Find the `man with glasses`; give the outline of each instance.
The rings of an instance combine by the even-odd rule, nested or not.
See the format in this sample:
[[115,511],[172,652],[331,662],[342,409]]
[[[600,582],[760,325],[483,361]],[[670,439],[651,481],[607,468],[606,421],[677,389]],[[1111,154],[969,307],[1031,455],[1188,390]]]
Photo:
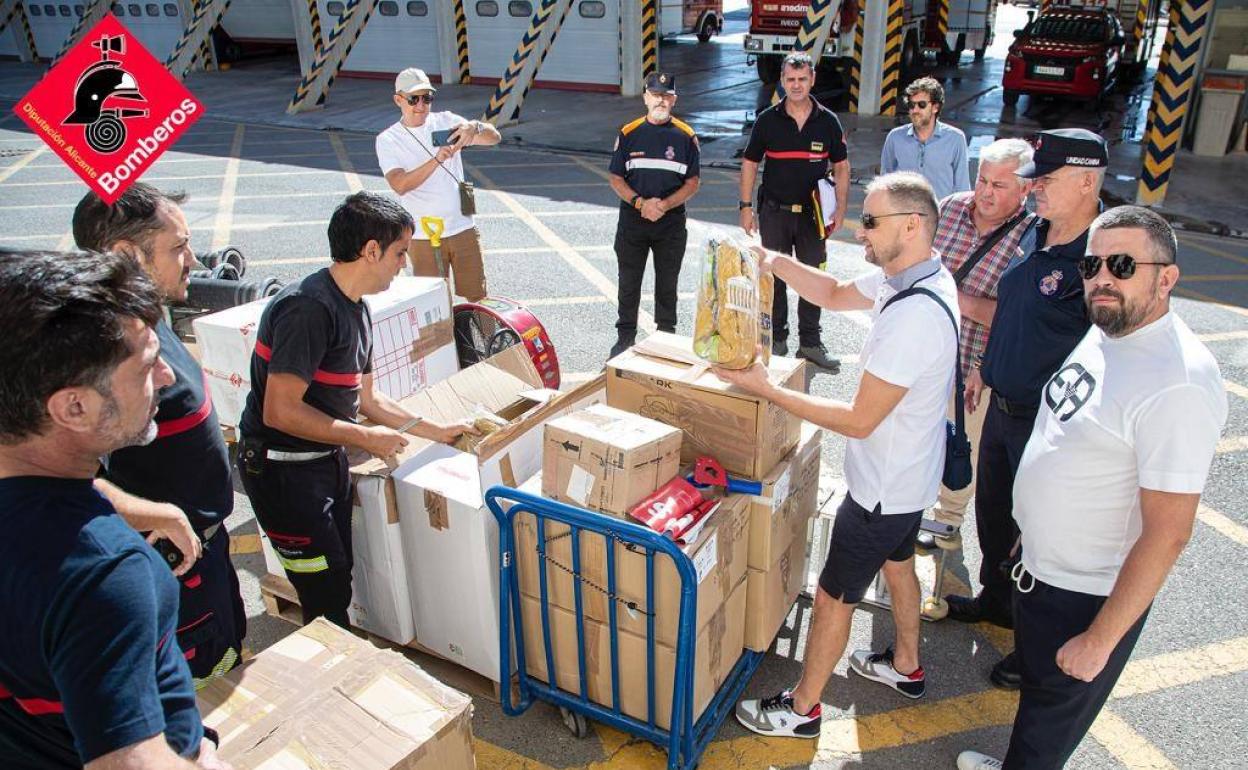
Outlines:
[[[426,74],[417,67],[402,70],[396,78],[393,100],[401,113],[400,119],[376,137],[375,148],[380,168],[390,186],[418,225],[410,244],[410,259],[415,275],[448,277],[453,270],[455,293],[471,302],[486,296],[486,283],[479,234],[472,217],[473,211],[466,210],[462,187],[465,177],[460,151],[466,146],[499,144],[501,136],[495,126],[481,121],[469,121],[449,111],[431,111],[435,90]],[[419,225],[421,217],[439,217],[443,222],[440,265],[427,235]]]
[[911,125],[895,127],[887,136],[881,152],[880,173],[912,170],[928,179],[939,201],[952,193],[971,190],[968,163],[967,142],[963,131],[939,120],[944,100],[944,90],[940,82],[926,75],[908,85],[905,92]]
[[[759,214],[757,224],[763,247],[794,255],[803,264],[821,269],[826,262],[825,238],[841,229],[848,203],[850,165],[843,131],[838,117],[811,97],[816,72],[810,55],[798,52],[785,57],[781,74],[785,96],[780,102],[759,113],[744,151],[740,181],[739,222],[747,234],[752,236],[756,225],[753,206],[754,185],[760,163],[764,163],[762,181],[758,195]],[[798,307],[799,348],[796,355],[831,373],[839,370],[839,361],[830,357],[821,339],[820,306],[801,298]],[[775,280],[773,303],[773,354],[788,355],[789,318],[787,289],[783,280]],[[827,215],[814,203],[820,181],[831,177],[835,187],[835,211],[827,228],[816,219]]]
[[957,293],[952,277],[932,248],[938,209],[929,184],[916,173],[902,172],[878,177],[868,185],[858,240],[864,245],[866,261],[880,267],[853,281],[840,282],[821,270],[775,252],[759,250],[764,267],[825,308],[838,311],[871,310],[873,323],[860,357],[863,371],[857,392],[849,404],[774,386],[760,362],[742,371],[715,370],[722,379],[767,399],[790,413],[848,437],[844,466],[848,492],[837,512],[827,560],[819,581],[800,682],[793,688],[762,699],[743,700],[735,714],[744,727],[759,734],[815,738],[820,734],[822,692],[847,645],[854,610],[878,572],[882,570],[891,594],[896,643],[881,651],[859,650],[850,655],[850,670],[912,699],[925,693],[925,674],[919,663],[920,592],[914,565],[914,548],[924,509],[935,502],[943,468],[947,405],[954,383],[957,354]]
[[[1043,388],[1040,414],[1018,469],[1014,515],[1023,536],[1015,597],[1016,645],[1022,664],[1021,695],[1004,768],[1062,768],[1093,723],[1130,657],[1152,603],[1192,533],[1198,504],[1228,411],[1225,389],[1214,356],[1169,308],[1169,298],[1180,277],[1174,231],[1158,214],[1143,207],[1126,206],[1105,211],[1093,224],[1086,255],[1079,264],[1087,310],[1094,325]],[[1002,762],[975,752],[965,752],[957,759],[960,770],[1000,769]]]
[[677,284],[687,240],[685,203],[699,190],[699,145],[693,129],[671,115],[677,98],[674,75],[655,72],[647,77],[643,98],[648,114],[623,126],[617,136],[610,165],[610,185],[621,201],[614,247],[618,263],[618,301],[617,340],[610,352],[611,358],[635,344],[642,281],[649,253],[654,252],[655,294],[655,320],[659,331],[674,332],[677,321]]
[[[965,387],[967,410],[986,409],[977,462],[975,495],[977,532],[982,555],[981,590],[973,606],[961,605],[955,619],[975,620],[975,613],[1012,627],[1009,561],[1019,533],[1012,517],[1015,476],[1040,405],[1044,385],[1087,332],[1090,324],[1078,267],[1086,248],[1088,230],[1100,210],[1099,195],[1109,161],[1104,139],[1086,129],[1058,129],[1040,133],[1032,162],[1018,168],[1017,175],[1032,182],[1037,218],[1022,238],[1021,259],[1007,267],[997,286],[998,304],[983,357],[974,363]],[[1017,657],[1012,653],[992,668],[991,681],[1000,688],[1017,689],[1020,679]],[[985,389],[991,389],[990,403],[979,404]]]

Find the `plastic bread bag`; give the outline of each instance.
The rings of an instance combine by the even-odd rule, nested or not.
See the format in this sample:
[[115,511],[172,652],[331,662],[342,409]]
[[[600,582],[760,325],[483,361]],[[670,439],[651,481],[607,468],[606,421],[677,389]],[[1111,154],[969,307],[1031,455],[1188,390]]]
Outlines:
[[480,435],[461,434],[454,444],[455,448],[465,452],[471,452],[488,436],[507,426],[507,421],[484,408],[484,407],[476,403],[469,418]]
[[711,238],[705,246],[699,278],[693,347],[695,354],[711,363],[733,369],[742,369],[753,363],[760,340],[760,272],[757,258],[744,241],[732,238]]

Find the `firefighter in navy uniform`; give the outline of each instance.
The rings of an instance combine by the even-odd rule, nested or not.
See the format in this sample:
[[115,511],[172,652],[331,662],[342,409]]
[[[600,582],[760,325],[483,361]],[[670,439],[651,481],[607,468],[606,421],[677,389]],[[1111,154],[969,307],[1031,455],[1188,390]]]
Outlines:
[[617,340],[610,353],[612,358],[635,343],[642,282],[649,253],[654,252],[655,290],[655,320],[659,331],[674,332],[677,320],[677,283],[687,240],[685,204],[699,189],[699,145],[693,129],[670,114],[677,98],[673,76],[666,73],[653,73],[647,77],[644,99],[648,114],[624,126],[617,137],[610,166],[611,188],[622,199],[614,247],[618,262],[618,301]]
[[[237,576],[230,559],[230,540],[224,522],[232,511],[234,497],[228,453],[202,370],[165,319],[155,326],[162,360],[173,370],[174,382],[161,391],[155,420],[158,432],[151,444],[118,449],[102,459],[103,472],[95,484],[131,526],[171,545],[164,553],[179,561],[173,570],[180,583],[177,639],[198,689],[238,664],[247,621]],[[80,249],[128,253],[141,264],[168,302],[184,301],[194,256],[189,247],[189,228],[179,205],[186,196],[165,194],[146,184],[135,183],[111,206],[89,192],[75,208],[72,231]]]
[[[375,193],[361,192],[349,196],[333,213],[328,228],[332,264],[277,293],[262,313],[251,363],[252,386],[240,423],[241,441],[238,462],[242,481],[258,522],[270,539],[297,594],[305,623],[321,616],[346,628],[352,591],[351,489],[345,447],[350,446],[392,460],[408,442],[406,434],[447,443],[474,429],[464,423],[442,424],[416,417],[373,387],[371,317],[362,296],[384,291],[406,263],[408,246],[416,226],[412,217],[399,203]],[[356,423],[361,414],[374,424],[367,426]]]

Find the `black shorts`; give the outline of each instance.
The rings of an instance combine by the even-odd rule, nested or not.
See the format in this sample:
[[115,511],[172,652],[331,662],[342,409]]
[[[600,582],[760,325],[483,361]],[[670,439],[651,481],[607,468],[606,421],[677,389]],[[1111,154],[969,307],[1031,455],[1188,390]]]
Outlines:
[[819,579],[819,586],[833,598],[849,604],[859,603],[875,577],[886,561],[902,562],[913,556],[922,518],[922,512],[883,515],[878,505],[874,511],[869,511],[858,504],[847,494],[837,511],[827,559]]

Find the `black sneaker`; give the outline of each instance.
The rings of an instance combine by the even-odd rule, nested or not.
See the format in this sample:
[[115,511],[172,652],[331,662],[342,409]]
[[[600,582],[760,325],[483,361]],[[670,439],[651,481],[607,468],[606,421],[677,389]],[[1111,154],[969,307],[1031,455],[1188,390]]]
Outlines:
[[796,354],[797,358],[805,359],[815,366],[832,373],[839,372],[840,360],[829,357],[826,347],[821,344],[816,346],[803,346],[799,348]]
[[925,673],[921,666],[909,674],[899,673],[893,664],[894,656],[892,647],[881,653],[875,653],[870,650],[858,650],[851,655],[849,661],[850,669],[862,677],[878,682],[894,689],[908,698],[916,699],[925,695]]
[[990,682],[999,689],[1010,690],[1018,690],[1021,686],[1021,670],[1019,661],[1016,652],[1011,652],[993,667],[990,674]]
[[807,715],[797,714],[793,708],[794,702],[790,692],[785,691],[769,698],[744,700],[739,703],[735,711],[737,719],[745,728],[761,735],[774,736],[816,738],[820,735],[821,717],[821,704],[817,704]]
[[773,340],[772,345],[772,355],[782,357],[788,355],[788,349],[787,340]]
[[635,338],[620,338],[612,347],[609,354],[608,360],[612,359],[629,349],[635,344]]

